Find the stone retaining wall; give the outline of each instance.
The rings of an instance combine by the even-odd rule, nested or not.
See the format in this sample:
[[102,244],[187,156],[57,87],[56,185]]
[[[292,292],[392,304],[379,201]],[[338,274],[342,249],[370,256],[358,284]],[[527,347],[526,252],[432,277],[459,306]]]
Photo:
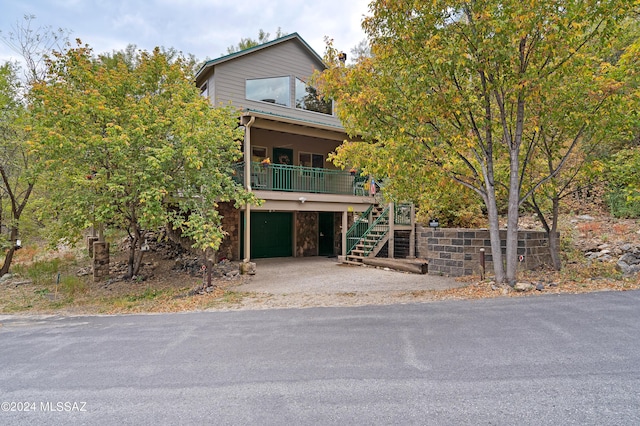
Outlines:
[[[416,256],[428,260],[428,270],[429,274],[440,274],[452,276],[459,276],[481,274],[480,249],[485,248],[485,268],[487,273],[493,273],[493,261],[491,253],[489,230],[483,229],[444,228],[434,229],[417,224],[416,229]],[[536,231],[520,230],[519,235],[518,246],[519,268],[523,270],[533,269],[545,264],[550,264],[550,257],[546,235],[545,231]],[[502,250],[505,254],[506,246],[506,230],[500,230]]]

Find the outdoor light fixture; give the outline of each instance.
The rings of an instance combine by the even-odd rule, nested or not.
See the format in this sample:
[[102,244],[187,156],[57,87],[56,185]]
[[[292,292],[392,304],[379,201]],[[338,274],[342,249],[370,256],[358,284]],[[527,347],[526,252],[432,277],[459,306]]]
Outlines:
[[432,218],[429,222],[429,227],[434,228],[434,229],[439,227],[439,223],[438,219]]
[[299,197],[299,199],[300,203],[304,203],[307,199],[308,198],[303,197]]
[[15,250],[18,250],[22,248],[21,241],[20,239],[17,239],[15,245]]

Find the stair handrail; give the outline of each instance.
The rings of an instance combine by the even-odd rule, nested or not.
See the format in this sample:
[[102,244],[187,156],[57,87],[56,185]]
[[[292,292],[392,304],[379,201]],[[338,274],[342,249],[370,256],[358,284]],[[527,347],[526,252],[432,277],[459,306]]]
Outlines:
[[368,219],[374,205],[370,205],[368,209],[362,213],[354,221],[354,222],[347,232],[346,237],[347,245],[347,249],[346,253],[350,255],[352,251],[361,239],[363,234],[369,227]]
[[[378,235],[374,245],[370,247],[365,247],[364,254],[363,252],[365,258],[388,233],[389,229],[389,225],[388,221],[389,215],[389,206],[387,206],[380,215],[369,227],[362,236],[360,240],[363,240],[369,235],[371,231],[375,229],[381,229],[376,227],[382,227],[385,233]],[[386,219],[386,223],[379,223]]]

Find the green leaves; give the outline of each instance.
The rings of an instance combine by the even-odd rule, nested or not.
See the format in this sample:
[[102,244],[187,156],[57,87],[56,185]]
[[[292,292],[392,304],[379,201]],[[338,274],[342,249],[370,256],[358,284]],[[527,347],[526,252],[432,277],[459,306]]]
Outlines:
[[33,110],[38,119],[36,150],[48,160],[45,169],[51,191],[55,194],[49,211],[59,213],[60,235],[68,238],[79,235],[87,224],[95,222],[127,230],[135,237],[147,230],[171,223],[193,237],[198,247],[217,247],[223,235],[218,229],[220,218],[214,213],[217,201],[234,199],[243,204],[252,197],[231,179],[230,164],[241,156],[238,142],[237,112],[230,108],[211,108],[192,83],[191,63],[178,55],[173,61],[158,49],[151,52],[138,51],[110,57],[94,57],[87,46],[80,46],[55,55],[49,63],[47,81],[34,88]]
[[[414,188],[405,190],[391,185],[397,195],[411,193],[444,175],[478,194],[485,203],[494,237],[498,238],[498,212],[509,208],[508,269],[515,273],[517,216],[520,203],[546,182],[556,178],[569,159],[586,139],[595,141],[604,135],[617,137],[622,131],[605,112],[637,100],[637,66],[637,40],[624,35],[623,27],[638,10],[638,2],[625,0],[543,0],[475,1],[437,0],[420,2],[375,0],[370,7],[372,15],[364,19],[363,26],[369,37],[372,55],[347,68],[332,59],[337,56],[332,46],[328,46],[327,59],[332,66],[319,77],[316,85],[323,94],[336,100],[339,115],[349,134],[372,145],[373,149],[347,147],[338,152],[336,159],[340,164],[375,170]],[[493,247],[495,263],[500,263],[499,240]],[[415,163],[419,164],[424,172],[416,174]],[[622,34],[627,43],[617,39]]]

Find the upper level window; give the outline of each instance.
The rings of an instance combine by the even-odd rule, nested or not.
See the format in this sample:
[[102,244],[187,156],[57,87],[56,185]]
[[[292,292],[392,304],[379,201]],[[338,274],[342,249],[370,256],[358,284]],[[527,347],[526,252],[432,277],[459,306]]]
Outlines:
[[272,78],[251,79],[246,80],[246,99],[251,100],[267,102],[288,107],[290,106],[290,100],[289,77],[276,77]]
[[305,82],[297,78],[296,77],[295,92],[295,107],[301,109],[332,115],[332,102],[330,99],[326,99],[319,97],[315,88],[306,84]]

